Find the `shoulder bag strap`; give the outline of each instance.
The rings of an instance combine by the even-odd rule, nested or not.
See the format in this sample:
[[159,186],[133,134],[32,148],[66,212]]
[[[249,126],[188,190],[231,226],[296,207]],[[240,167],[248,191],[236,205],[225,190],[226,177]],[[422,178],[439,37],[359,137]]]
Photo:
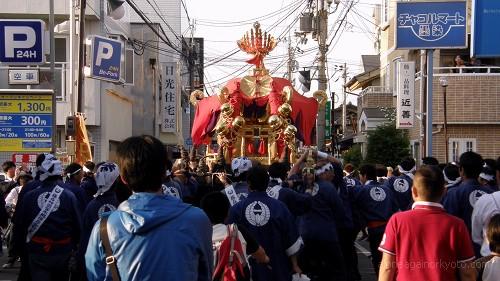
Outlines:
[[109,267],[112,274],[112,280],[115,281],[120,281],[120,277],[118,271],[116,258],[113,255],[112,249],[111,247],[107,229],[107,224],[108,216],[105,216],[101,218],[100,227],[100,234],[103,245],[104,251],[105,249],[106,260],[105,258],[106,263]]
[[231,266],[233,262],[234,258],[234,246],[236,238],[238,234],[238,231],[235,223],[230,225],[230,230],[229,234],[231,238],[230,243],[230,248],[229,259],[228,263],[230,267]]

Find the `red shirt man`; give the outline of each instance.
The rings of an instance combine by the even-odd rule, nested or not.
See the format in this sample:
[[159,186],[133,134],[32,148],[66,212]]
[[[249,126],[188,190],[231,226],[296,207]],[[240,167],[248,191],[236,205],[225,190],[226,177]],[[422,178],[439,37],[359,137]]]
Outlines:
[[455,280],[459,275],[461,280],[475,280],[475,273],[471,263],[475,258],[470,236],[463,221],[447,213],[439,203],[445,191],[442,173],[436,167],[426,166],[417,171],[412,189],[412,195],[415,202],[411,210],[394,214],[389,221],[382,241],[378,249],[384,253],[380,270],[379,281],[396,280],[428,281],[433,280]]

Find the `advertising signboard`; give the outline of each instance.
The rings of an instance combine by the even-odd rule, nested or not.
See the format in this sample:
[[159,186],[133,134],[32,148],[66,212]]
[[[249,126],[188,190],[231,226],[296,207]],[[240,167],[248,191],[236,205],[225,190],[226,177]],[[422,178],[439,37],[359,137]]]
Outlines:
[[396,21],[396,26],[395,30],[396,36],[396,49],[434,49],[457,48],[466,48],[467,44],[466,35],[467,20],[466,5],[466,1],[429,1],[425,2],[417,1],[415,2],[397,2],[395,23]]
[[471,57],[500,57],[500,1],[484,0],[474,0],[473,2],[472,13]]
[[89,76],[92,78],[114,82],[124,82],[120,79],[122,70],[121,67],[123,58],[123,44],[121,41],[95,35],[90,37],[91,43],[91,67]]
[[0,152],[47,152],[51,150],[52,126],[53,119],[52,116],[52,99],[51,95],[17,94],[0,94]]
[[42,20],[24,20],[0,19],[0,63],[31,65],[43,64],[45,62],[44,45],[44,37],[45,25]]
[[405,129],[414,127],[415,119],[415,93],[414,89],[415,77],[415,62],[398,62],[399,66],[398,67],[399,71],[397,74],[397,79],[398,83],[397,88],[397,106],[396,127]]

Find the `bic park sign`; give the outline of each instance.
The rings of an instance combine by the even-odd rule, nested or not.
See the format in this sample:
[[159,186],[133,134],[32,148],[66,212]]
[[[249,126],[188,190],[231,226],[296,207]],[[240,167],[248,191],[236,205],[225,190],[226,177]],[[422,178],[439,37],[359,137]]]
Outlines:
[[11,64],[16,64],[31,65],[42,64],[45,62],[44,53],[44,38],[45,26],[43,21],[39,20],[0,20],[0,63]]
[[413,2],[398,2],[395,21],[396,23],[396,49],[433,49],[456,48],[466,48],[467,44],[466,35],[466,17],[466,1],[429,1],[425,2],[419,1]]
[[121,65],[124,60],[123,53],[123,42],[99,36],[91,36],[88,40],[91,46],[91,51],[90,70],[87,76],[93,78],[117,83],[124,82],[121,73]]

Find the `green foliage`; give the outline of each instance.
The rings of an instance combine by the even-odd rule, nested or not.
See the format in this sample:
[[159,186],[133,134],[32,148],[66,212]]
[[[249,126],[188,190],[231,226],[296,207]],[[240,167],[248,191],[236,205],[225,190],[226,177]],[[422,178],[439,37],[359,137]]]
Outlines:
[[403,130],[396,129],[394,121],[389,123],[378,126],[375,130],[368,132],[368,146],[367,150],[366,161],[372,163],[377,163],[393,167],[397,165],[406,157],[410,157],[410,145],[407,133]]
[[354,145],[346,152],[343,155],[344,164],[350,163],[351,164],[356,168],[360,167],[363,161],[361,149],[361,145],[357,144],[355,145]]

